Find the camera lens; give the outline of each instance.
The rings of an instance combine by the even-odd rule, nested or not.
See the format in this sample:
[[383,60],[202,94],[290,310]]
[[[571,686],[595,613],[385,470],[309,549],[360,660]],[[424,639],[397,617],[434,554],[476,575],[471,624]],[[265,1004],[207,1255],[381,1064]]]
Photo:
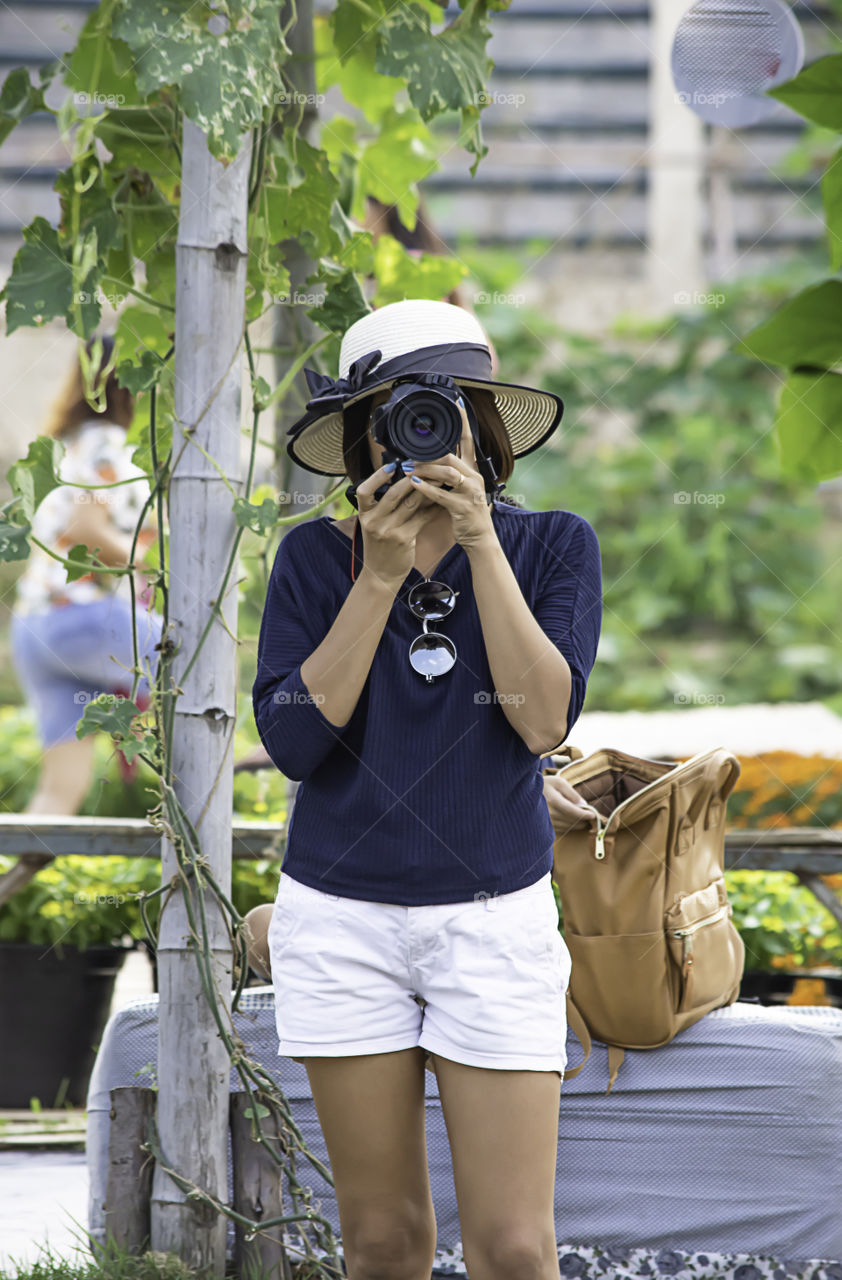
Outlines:
[[394,450],[401,455],[421,461],[438,459],[450,452],[456,452],[461,438],[462,426],[455,395],[415,383],[410,383],[397,389],[385,407],[385,411],[378,427]]

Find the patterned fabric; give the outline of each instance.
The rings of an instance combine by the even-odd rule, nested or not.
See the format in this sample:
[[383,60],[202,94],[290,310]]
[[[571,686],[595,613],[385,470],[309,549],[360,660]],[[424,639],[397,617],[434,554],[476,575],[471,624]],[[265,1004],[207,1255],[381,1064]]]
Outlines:
[[[677,1277],[710,1280],[842,1280],[839,1219],[842,1131],[842,1010],[828,1007],[767,1007],[741,1002],[714,1011],[677,1035],[671,1044],[647,1051],[629,1051],[611,1096],[604,1095],[608,1077],[607,1047],[596,1040],[586,1069],[562,1085],[555,1211],[560,1276],[586,1280]],[[112,1015],[102,1035],[87,1099],[89,1192],[89,1228],[95,1240],[104,1241],[111,1089],[123,1085],[153,1085],[157,1082],[158,996],[137,999]],[[304,1142],[320,1162],[329,1162],[304,1065],[278,1055],[272,986],[247,988],[233,1021],[250,1054],[279,1081]],[[427,1157],[438,1232],[432,1280],[466,1276],[449,1144],[435,1076],[425,1071]],[[298,1177],[312,1189],[313,1203],[339,1233],[335,1190],[308,1161],[298,1158]],[[285,1237],[292,1261],[300,1260],[301,1240],[294,1229]],[[581,1045],[568,1029],[567,1050],[572,1064],[581,1059]],[[242,1088],[236,1069],[231,1068],[230,1089]],[[228,1188],[234,1194],[229,1138]],[[233,1256],[234,1228],[228,1221],[228,1247]],[[283,1206],[292,1203],[284,1184]]]
[[[112,523],[122,534],[132,536],[144,503],[149,495],[149,486],[144,472],[132,463],[131,457],[136,446],[127,444],[125,430],[116,424],[90,418],[62,439],[66,451],[59,466],[59,474],[66,483],[51,491],[38,507],[33,520],[33,535],[56,553],[64,556],[79,539],[68,534],[67,530],[76,503],[85,491],[74,487],[79,484],[105,484],[137,476],[137,483],[122,485],[118,488],[92,491],[90,496],[106,503]],[[16,613],[24,615],[68,604],[98,601],[115,593],[130,600],[129,578],[91,572],[71,582],[67,581],[66,568],[34,543],[25,568],[17,583]],[[155,537],[154,516],[150,513],[145,520],[138,542],[138,559]]]

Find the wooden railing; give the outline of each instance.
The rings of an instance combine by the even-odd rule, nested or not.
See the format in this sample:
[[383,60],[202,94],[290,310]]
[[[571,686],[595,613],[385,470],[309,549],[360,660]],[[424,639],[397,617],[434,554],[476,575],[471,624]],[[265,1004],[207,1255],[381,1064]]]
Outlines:
[[[70,855],[160,858],[160,834],[144,819],[126,819],[0,814],[0,855],[19,858],[28,878],[33,866],[44,866],[55,858]],[[822,881],[822,876],[842,873],[842,831],[814,828],[748,829],[725,833],[725,870],[788,871],[797,877],[842,925],[842,897]],[[274,822],[237,821],[232,827],[232,856],[236,859],[270,859],[282,862],[287,824]],[[4,879],[0,880],[0,903],[3,899]]]

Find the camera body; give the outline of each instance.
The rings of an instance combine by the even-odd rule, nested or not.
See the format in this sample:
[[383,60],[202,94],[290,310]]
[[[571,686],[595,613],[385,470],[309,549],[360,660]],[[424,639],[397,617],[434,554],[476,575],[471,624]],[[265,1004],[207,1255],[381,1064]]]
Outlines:
[[[478,423],[470,399],[448,375],[432,373],[408,374],[394,383],[388,400],[374,410],[371,421],[372,436],[384,450],[382,462],[435,461],[450,453],[458,454],[462,435],[461,402],[464,406],[472,434],[479,469],[486,479],[486,488],[490,477],[492,487],[497,478],[491,460],[483,455],[480,448]],[[404,474],[399,464],[388,482],[380,486],[373,496],[378,501]],[[349,485],[345,492],[351,504],[357,508],[356,485]],[[443,485],[446,490],[453,486]]]

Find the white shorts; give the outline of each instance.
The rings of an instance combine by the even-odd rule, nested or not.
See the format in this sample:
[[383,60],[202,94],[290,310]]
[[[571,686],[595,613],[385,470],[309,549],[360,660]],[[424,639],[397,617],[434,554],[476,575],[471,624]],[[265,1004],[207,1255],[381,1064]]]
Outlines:
[[502,1069],[556,1070],[563,1079],[566,1062],[566,992],[573,962],[560,930],[550,871],[539,882],[509,893],[446,904],[406,906],[348,898],[312,888],[282,872],[268,933],[280,1054],[288,1057],[362,1055],[421,1046],[430,1053],[470,1065]]

